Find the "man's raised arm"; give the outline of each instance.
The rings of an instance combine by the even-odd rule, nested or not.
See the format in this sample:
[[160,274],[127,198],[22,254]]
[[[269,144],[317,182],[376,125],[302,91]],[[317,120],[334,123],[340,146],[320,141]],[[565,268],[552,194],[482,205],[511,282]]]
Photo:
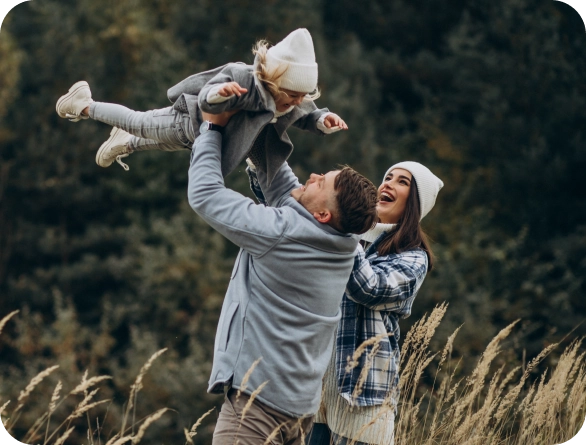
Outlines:
[[288,223],[287,219],[280,210],[256,204],[250,199],[236,192],[225,187],[223,177],[221,173],[221,153],[222,135],[219,131],[209,130],[202,133],[196,140],[194,144],[189,171],[188,198],[191,206],[208,224],[237,245],[254,255],[261,255],[270,249],[281,236]]
[[287,162],[286,162],[280,167],[269,187],[266,172],[256,168],[256,173],[260,187],[264,196],[267,205],[275,207],[279,207],[283,200],[291,197],[291,191],[301,186],[301,185]]

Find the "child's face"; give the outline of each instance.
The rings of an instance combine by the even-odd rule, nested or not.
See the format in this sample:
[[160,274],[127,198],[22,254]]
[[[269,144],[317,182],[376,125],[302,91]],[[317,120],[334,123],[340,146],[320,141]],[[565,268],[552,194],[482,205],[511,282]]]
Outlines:
[[288,109],[301,103],[306,95],[306,93],[297,92],[285,89],[281,89],[280,92],[281,94],[275,98],[276,110],[280,112],[284,112],[288,110]]

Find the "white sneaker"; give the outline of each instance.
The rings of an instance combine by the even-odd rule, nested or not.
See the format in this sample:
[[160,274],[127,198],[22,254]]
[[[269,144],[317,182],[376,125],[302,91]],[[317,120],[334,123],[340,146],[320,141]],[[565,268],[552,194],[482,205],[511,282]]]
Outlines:
[[81,119],[88,119],[89,116],[80,114],[93,101],[91,97],[91,91],[87,82],[85,81],[79,81],[70,88],[68,93],[60,97],[56,105],[56,111],[60,117],[69,119],[73,122],[77,122]]
[[129,166],[120,160],[122,158],[127,157],[131,152],[128,147],[128,143],[133,136],[120,128],[114,127],[110,134],[109,139],[100,146],[96,155],[96,163],[102,167],[109,167],[114,161],[118,162],[127,172],[129,170]]

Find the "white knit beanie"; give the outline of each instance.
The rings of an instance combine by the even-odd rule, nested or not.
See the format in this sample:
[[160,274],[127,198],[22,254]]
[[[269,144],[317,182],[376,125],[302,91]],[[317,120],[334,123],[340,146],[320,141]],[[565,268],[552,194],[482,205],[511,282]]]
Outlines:
[[411,161],[405,161],[396,164],[389,168],[383,177],[383,181],[390,172],[397,168],[403,169],[409,171],[415,179],[417,186],[420,204],[420,211],[421,213],[420,220],[429,213],[435,203],[437,195],[444,183],[426,167],[419,163]]
[[287,69],[280,79],[280,87],[286,89],[297,92],[308,93],[313,92],[317,87],[318,73],[313,44],[311,36],[307,29],[301,28],[292,32],[280,42],[268,49],[266,57],[266,64],[269,72],[280,72],[285,66]]

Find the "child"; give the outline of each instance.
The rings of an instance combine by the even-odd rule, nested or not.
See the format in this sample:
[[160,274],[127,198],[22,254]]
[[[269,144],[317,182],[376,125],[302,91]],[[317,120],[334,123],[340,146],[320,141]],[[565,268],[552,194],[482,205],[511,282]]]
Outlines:
[[349,128],[341,118],[327,109],[317,109],[313,100],[320,96],[317,87],[317,67],[311,35],[306,29],[297,29],[270,49],[265,41],[258,41],[253,50],[255,57],[254,66],[239,63],[231,63],[202,73],[194,74],[168,90],[168,97],[174,106],[158,110],[137,112],[116,104],[93,102],[87,81],[80,81],[73,85],[68,92],[57,101],[56,109],[59,116],[75,122],[89,117],[114,126],[109,138],[99,149],[96,156],[96,164],[107,168],[116,160],[126,171],[130,168],[120,159],[136,151],[153,150],[174,151],[191,148],[203,122],[200,110],[214,114],[230,110],[241,110],[230,121],[224,131],[222,153],[222,172],[225,177],[248,155],[254,145],[253,160],[257,167],[265,171],[270,182],[281,165],[291,154],[293,146],[285,130],[291,125],[319,134],[327,134]]

